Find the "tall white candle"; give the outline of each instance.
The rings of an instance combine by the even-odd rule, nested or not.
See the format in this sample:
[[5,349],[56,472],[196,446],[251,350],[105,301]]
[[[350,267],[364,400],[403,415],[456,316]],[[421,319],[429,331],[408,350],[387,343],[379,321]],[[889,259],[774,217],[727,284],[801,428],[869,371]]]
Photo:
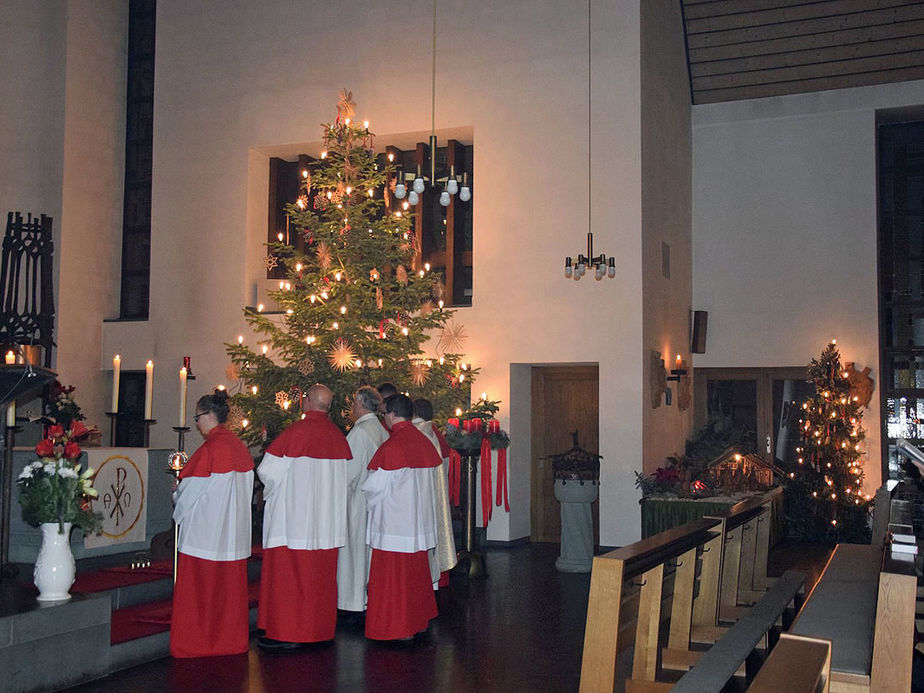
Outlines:
[[114,413],[118,412],[121,360],[120,355],[116,354],[113,358],[113,379],[111,403],[110,411]]
[[8,428],[15,427],[16,423],[16,406],[15,401],[10,401],[7,407],[6,418],[6,424]]
[[179,396],[179,406],[178,427],[186,427],[187,390],[187,370],[184,366],[179,372],[180,393]]
[[150,359],[146,364],[145,406],[144,409],[144,417],[147,421],[153,419],[153,378],[154,364]]

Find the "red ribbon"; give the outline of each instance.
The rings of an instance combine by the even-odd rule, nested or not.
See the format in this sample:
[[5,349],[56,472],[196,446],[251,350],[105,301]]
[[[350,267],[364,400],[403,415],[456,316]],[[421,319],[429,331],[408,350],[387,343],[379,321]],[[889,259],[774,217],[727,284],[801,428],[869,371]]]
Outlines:
[[498,450],[496,504],[500,507],[503,498],[503,503],[506,512],[510,512],[508,496],[507,471],[506,448],[502,448]]
[[458,506],[460,502],[461,459],[460,454],[455,450],[451,450],[449,456],[449,466],[448,470],[449,482],[449,496],[451,505]]
[[486,436],[482,438],[481,453],[481,492],[483,523],[483,527],[487,527],[491,517],[493,507],[492,502],[491,446],[489,438]]

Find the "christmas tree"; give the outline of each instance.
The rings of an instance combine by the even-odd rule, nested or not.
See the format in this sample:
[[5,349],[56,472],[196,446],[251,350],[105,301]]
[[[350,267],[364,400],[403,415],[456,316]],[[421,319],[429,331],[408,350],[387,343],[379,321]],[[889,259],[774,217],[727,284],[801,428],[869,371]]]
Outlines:
[[[291,226],[301,235],[302,242],[268,244],[267,266],[283,266],[287,275],[269,295],[280,309],[271,314],[260,306],[245,309],[245,318],[259,339],[254,348],[242,337],[226,347],[232,360],[231,375],[238,380],[240,390],[232,398],[232,424],[249,444],[265,444],[301,414],[298,404],[301,393],[316,381],[329,386],[335,395],[330,417],[341,426],[348,424],[352,393],[361,385],[389,382],[412,396],[430,399],[439,419],[469,406],[471,382],[478,371],[464,362],[460,351],[465,332],[444,305],[442,277],[418,265],[417,239],[412,229],[414,208],[393,198],[396,170],[386,157],[377,158],[367,122],[355,122],[352,94],[341,91],[335,122],[323,124],[324,151],[303,173],[301,196],[286,207]],[[433,354],[425,354],[423,347],[433,332],[439,335]]]
[[798,456],[796,462],[788,472],[786,487],[787,518],[790,533],[799,538],[812,541],[836,542],[840,541],[865,542],[869,540],[869,497],[861,494],[864,475],[861,460],[861,443],[864,438],[861,407],[857,397],[851,393],[847,376],[842,367],[836,341],[831,341],[818,359],[813,359],[809,367],[809,375],[815,386],[815,394],[802,404],[800,423],[802,443],[796,450]]

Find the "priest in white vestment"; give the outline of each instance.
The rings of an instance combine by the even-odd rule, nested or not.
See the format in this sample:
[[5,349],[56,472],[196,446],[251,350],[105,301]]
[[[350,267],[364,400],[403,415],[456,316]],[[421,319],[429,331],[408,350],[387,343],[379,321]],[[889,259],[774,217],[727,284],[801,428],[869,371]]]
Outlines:
[[376,451],[390,436],[378,417],[382,407],[382,399],[378,391],[370,386],[362,386],[354,394],[352,413],[354,424],[346,437],[353,458],[347,462],[347,523],[346,544],[340,548],[337,567],[338,609],[359,614],[365,611],[370,551],[366,541],[367,518],[366,499],[362,487],[368,474],[367,467]]
[[430,567],[435,589],[448,585],[448,573],[458,562],[452,529],[451,513],[448,489],[448,445],[444,451],[445,442],[440,440],[438,429],[432,420],[433,416],[432,404],[426,399],[418,399],[413,402],[415,415],[412,422],[431,442],[442,459],[442,464],[438,467],[433,468],[434,499],[437,522],[437,545],[429,554]]

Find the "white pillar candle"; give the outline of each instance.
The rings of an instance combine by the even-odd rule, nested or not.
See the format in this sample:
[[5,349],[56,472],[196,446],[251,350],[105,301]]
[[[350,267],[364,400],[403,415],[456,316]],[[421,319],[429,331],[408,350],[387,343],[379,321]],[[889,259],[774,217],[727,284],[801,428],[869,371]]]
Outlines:
[[178,427],[186,427],[187,388],[187,370],[184,366],[179,372],[180,393],[179,396],[179,406]]
[[146,376],[145,395],[144,418],[147,420],[153,420],[153,378],[154,364],[150,359],[146,364]]
[[10,401],[7,407],[6,418],[6,424],[8,428],[16,427],[16,406],[15,401]]
[[116,354],[113,358],[113,378],[111,404],[110,411],[114,413],[118,413],[120,379],[121,359],[119,354]]
[[5,365],[11,365],[15,364],[16,360],[16,356],[14,350],[9,350],[5,355]]

